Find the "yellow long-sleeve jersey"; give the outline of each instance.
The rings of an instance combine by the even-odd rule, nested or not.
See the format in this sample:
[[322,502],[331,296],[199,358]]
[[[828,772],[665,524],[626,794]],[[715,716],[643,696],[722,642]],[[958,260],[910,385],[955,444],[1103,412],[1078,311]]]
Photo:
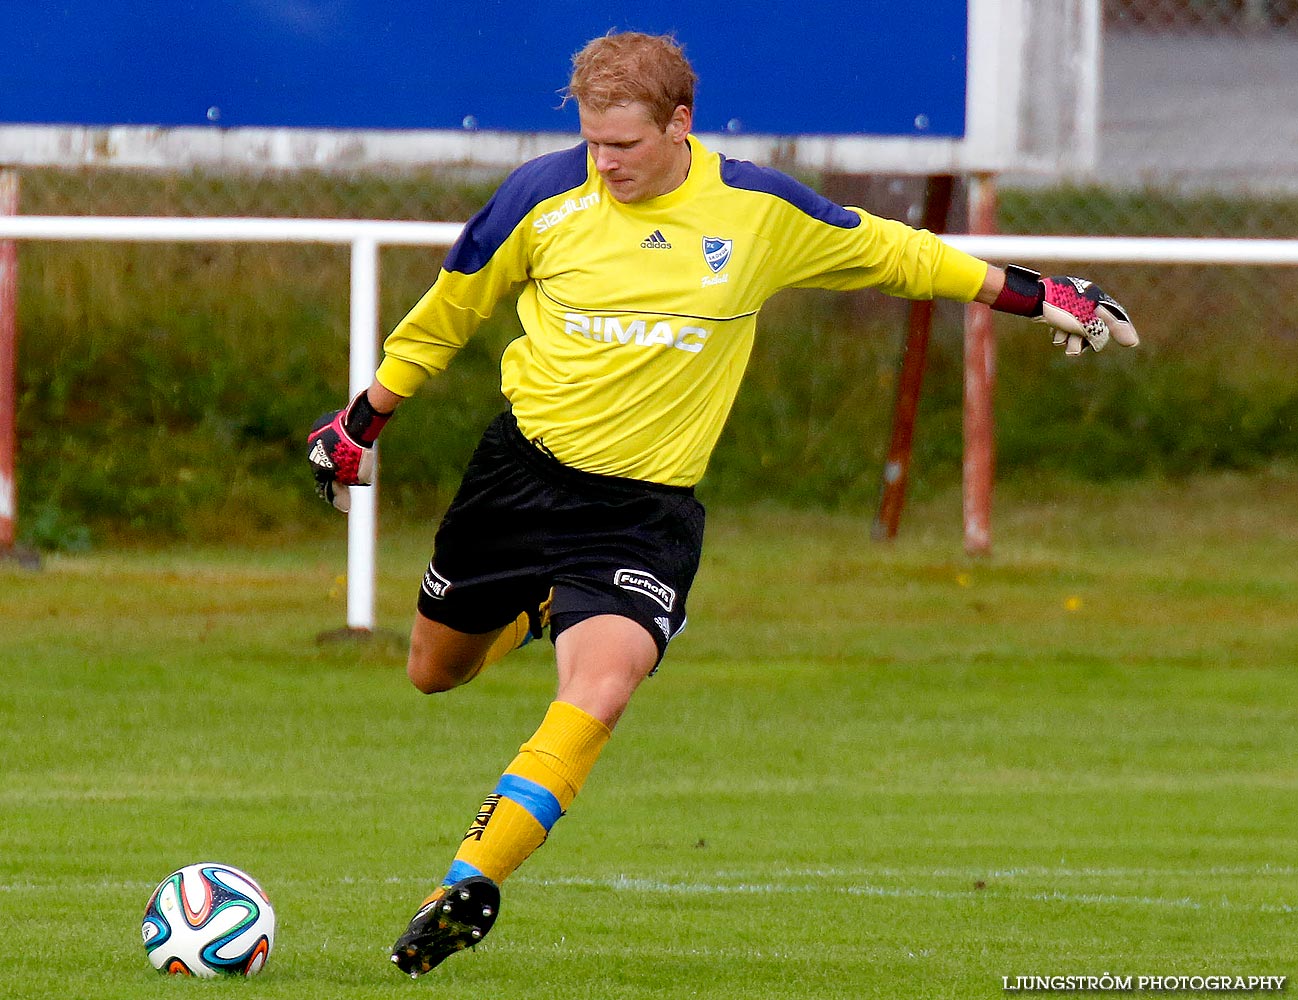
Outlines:
[[517,308],[525,334],[508,345],[502,360],[502,386],[522,433],[567,465],[586,471],[674,485],[692,485],[700,479],[732,405],[750,354],[759,308],[776,291],[789,287],[874,288],[905,298],[973,299],[984,281],[987,265],[924,232],[833,203],[780,172],[709,152],[691,135],[691,164],[686,182],[668,194],[638,203],[621,204],[610,196],[583,145],[537,158],[514,171],[465,229],[446,259],[437,281],[386,340],[377,379],[387,388],[406,397],[446,364],[503,297],[521,287]]

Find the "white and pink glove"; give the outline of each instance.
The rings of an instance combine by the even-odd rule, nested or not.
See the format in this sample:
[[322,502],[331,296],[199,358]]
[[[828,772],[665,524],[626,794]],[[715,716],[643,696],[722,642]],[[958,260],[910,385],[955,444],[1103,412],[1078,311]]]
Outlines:
[[1029,317],[1054,329],[1053,344],[1064,346],[1066,356],[1076,356],[1088,349],[1101,351],[1111,338],[1124,346],[1137,346],[1139,337],[1125,309],[1115,300],[1091,281],[1072,276],[1055,276],[1042,278],[1039,273],[1017,265],[1007,265],[1005,286],[991,307],[996,310]]
[[344,513],[350,510],[349,486],[371,486],[376,463],[374,443],[391,414],[383,414],[373,409],[366,392],[361,391],[345,409],[327,413],[317,420],[307,438],[308,456],[318,495]]

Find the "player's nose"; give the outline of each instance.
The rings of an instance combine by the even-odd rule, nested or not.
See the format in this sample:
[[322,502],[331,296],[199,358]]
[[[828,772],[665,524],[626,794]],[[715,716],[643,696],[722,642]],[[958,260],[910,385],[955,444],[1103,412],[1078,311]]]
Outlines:
[[615,157],[611,153],[601,149],[596,151],[595,156],[595,161],[596,169],[602,174],[607,173],[617,167],[618,163]]

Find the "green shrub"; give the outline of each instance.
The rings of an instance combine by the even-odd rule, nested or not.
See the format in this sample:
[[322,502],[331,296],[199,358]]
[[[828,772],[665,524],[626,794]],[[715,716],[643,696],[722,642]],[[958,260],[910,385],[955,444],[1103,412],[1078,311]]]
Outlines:
[[[346,402],[349,266],[343,249],[298,246],[35,244],[20,250],[20,533],[34,545],[75,548],[107,533],[143,537],[228,537],[243,531],[311,529],[333,515],[313,496],[302,455],[303,437],[317,416]],[[1281,269],[1253,270],[1242,294],[1239,268],[1109,267],[1087,271],[1127,303],[1145,335],[1143,348],[1067,361],[1050,348],[1043,327],[1001,319],[997,398],[998,475],[1058,475],[1094,480],[1224,469],[1248,470],[1298,455],[1298,342],[1290,327],[1298,306],[1298,277]],[[891,419],[905,310],[879,296],[797,292],[779,296],[764,310],[749,373],[701,490],[710,502],[747,502],[757,497],[826,508],[868,509],[875,503]],[[511,308],[504,305],[445,373],[410,402],[383,437],[384,509],[403,517],[433,518],[449,498],[480,430],[500,407],[498,356],[520,329]],[[950,485],[960,475],[962,368],[960,309],[946,304],[938,309],[915,445],[911,489],[921,494]],[[24,178],[24,211],[170,212],[182,215],[241,182],[225,179],[136,177],[110,189],[98,175],[29,172]],[[298,178],[248,181],[240,196],[268,212],[279,199],[310,215],[390,215],[393,183]],[[390,329],[434,279],[443,250],[390,248],[382,253],[381,326]],[[408,217],[464,218],[490,194],[491,183],[458,186],[420,177],[399,182]],[[1099,193],[1032,192],[1047,213],[1082,204],[1093,212]],[[1170,213],[1166,204],[1110,195],[1119,209],[1150,220]],[[1213,205],[1245,228],[1274,205]],[[1006,192],[1007,212],[1024,195]]]

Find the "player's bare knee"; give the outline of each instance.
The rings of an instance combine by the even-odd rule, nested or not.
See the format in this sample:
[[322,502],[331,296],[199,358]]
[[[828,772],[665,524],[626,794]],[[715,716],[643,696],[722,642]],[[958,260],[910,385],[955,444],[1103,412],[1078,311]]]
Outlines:
[[439,693],[448,690],[454,685],[448,684],[443,676],[429,669],[425,663],[418,661],[412,656],[407,665],[407,675],[414,687],[422,693],[427,694]]
[[421,693],[430,694],[447,691],[459,685],[472,673],[473,662],[476,652],[462,647],[462,635],[417,615],[412,628],[407,666],[407,677]]
[[407,675],[413,685],[424,694],[431,694],[445,692],[468,682],[480,671],[483,663],[483,654],[477,643],[466,646],[428,640],[418,635],[413,635],[407,666]]
[[467,677],[473,675],[472,664],[467,665],[467,669],[455,669],[457,664],[449,664],[419,647],[412,645],[407,665],[407,675],[412,684],[422,693],[429,694],[445,692],[463,683]]
[[422,693],[430,694],[448,690],[454,686],[445,672],[438,669],[438,664],[429,647],[416,636],[412,636],[411,646],[407,663],[407,675],[412,684]]

